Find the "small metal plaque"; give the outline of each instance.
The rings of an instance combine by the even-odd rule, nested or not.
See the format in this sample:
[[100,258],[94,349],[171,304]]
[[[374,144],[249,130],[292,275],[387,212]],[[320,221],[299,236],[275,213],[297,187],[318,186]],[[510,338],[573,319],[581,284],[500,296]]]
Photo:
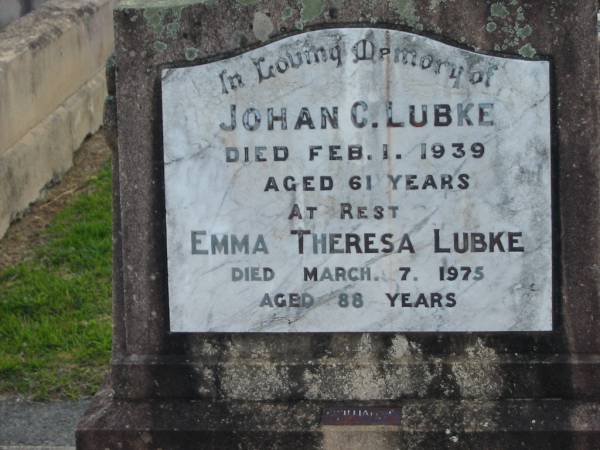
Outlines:
[[377,425],[400,425],[401,421],[401,410],[397,408],[369,407],[351,407],[329,408],[324,410],[322,416],[322,425],[346,426]]

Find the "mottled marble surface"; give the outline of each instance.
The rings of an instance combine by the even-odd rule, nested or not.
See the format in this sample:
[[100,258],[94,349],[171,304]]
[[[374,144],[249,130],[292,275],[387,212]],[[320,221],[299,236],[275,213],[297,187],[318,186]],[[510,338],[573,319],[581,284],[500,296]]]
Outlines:
[[[199,66],[164,70],[162,84],[170,321],[172,331],[195,332],[460,331],[531,331],[552,329],[552,251],[549,63],[542,61],[528,61],[477,54],[409,33],[381,29],[345,28],[316,31],[290,37],[238,56]],[[457,253],[452,246],[455,232],[461,245],[464,232],[486,241],[486,250]],[[259,281],[233,281],[232,272],[254,267]],[[313,245],[313,237],[325,234],[335,253]],[[312,306],[290,306],[290,294],[300,294]],[[286,113],[287,129],[276,119],[269,128],[269,107],[276,117]],[[286,176],[300,182],[294,192],[283,188]],[[349,146],[362,146],[361,158],[349,159]],[[315,190],[304,190],[302,177],[314,177]],[[238,151],[242,160],[247,146],[250,161],[226,161]],[[321,281],[304,280],[305,270],[316,272]],[[341,218],[343,204],[349,204],[352,217]],[[427,110],[427,123],[418,127],[424,105]],[[275,146],[279,155],[288,155],[285,160],[273,162]],[[299,247],[298,230],[305,234],[302,254]],[[285,306],[277,306],[276,294],[284,294]],[[495,238],[494,251],[490,253],[490,232]],[[256,162],[256,146],[265,160]],[[452,281],[452,268],[458,268],[458,278]],[[320,176],[328,189],[319,190]],[[232,104],[236,123],[232,128]],[[234,254],[232,240],[239,241]],[[411,104],[416,112],[411,123]]]

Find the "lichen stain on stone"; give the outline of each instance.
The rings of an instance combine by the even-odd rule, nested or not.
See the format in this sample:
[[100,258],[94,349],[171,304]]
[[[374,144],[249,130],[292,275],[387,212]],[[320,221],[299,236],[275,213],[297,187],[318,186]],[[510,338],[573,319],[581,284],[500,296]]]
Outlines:
[[[428,7],[429,11],[435,11],[441,6],[448,2],[449,0],[429,0],[429,4]],[[455,0],[450,0],[452,1],[454,1]]]
[[180,24],[176,22],[173,22],[166,25],[166,31],[168,36],[172,38],[176,38],[180,30]]
[[199,54],[200,53],[198,49],[191,47],[186,47],[184,50],[184,55],[186,60],[191,61],[192,61],[198,58]]
[[367,356],[372,355],[373,349],[373,344],[372,339],[370,334],[365,333],[361,335],[358,347],[358,355],[363,355]]
[[143,15],[147,24],[154,33],[158,40],[154,42],[152,46],[158,53],[166,50],[169,46],[163,39],[172,40],[177,39],[181,29],[181,17],[184,6],[174,6],[176,7],[152,8],[145,9]]
[[[361,6],[367,11],[373,11],[377,6],[377,0],[363,0],[363,2]],[[361,14],[359,21],[365,19],[372,23],[376,23],[377,22],[379,18],[371,14],[367,13],[365,15]]]
[[163,23],[163,18],[164,12],[159,9],[145,9],[144,12],[144,17],[149,27],[153,30],[155,34],[160,34],[162,29]]
[[286,21],[290,19],[293,15],[294,14],[294,10],[291,7],[287,6],[283,9],[281,16],[282,21]]
[[465,348],[465,355],[462,360],[456,362],[451,365],[452,373],[461,393],[461,397],[482,399],[499,398],[502,392],[504,386],[504,382],[501,372],[498,371],[498,364],[499,357],[493,349],[485,346],[481,339],[478,339],[474,345]]
[[[339,339],[332,343],[331,348],[336,357],[325,356],[318,359],[315,364],[305,369],[302,374],[301,384],[305,389],[305,398],[315,400],[370,400],[374,398],[397,398],[408,395],[425,396],[433,382],[441,376],[441,366],[438,361],[426,361],[418,344],[412,342],[403,336],[394,336],[387,347],[385,356],[381,359],[381,343],[368,334],[363,334],[359,341]],[[341,355],[348,355],[346,361],[340,363]]]
[[537,52],[533,46],[529,43],[523,45],[518,51],[521,56],[528,58],[532,58],[536,56]]
[[199,384],[196,388],[197,393],[201,396],[205,396],[207,397],[213,395],[213,391],[209,387],[211,383],[209,383],[215,379],[215,374],[213,370],[209,367],[205,367],[201,369],[201,379],[204,380],[209,381],[208,385],[206,384]]
[[323,13],[325,1],[323,0],[302,0],[301,14],[301,18],[304,23],[314,19],[321,15]]
[[388,357],[391,359],[400,359],[412,356],[414,354],[420,354],[421,352],[420,348],[411,343],[407,338],[401,335],[397,335],[392,338],[390,346],[388,350]]
[[242,400],[274,400],[290,395],[289,388],[291,384],[288,372],[286,367],[277,366],[271,363],[261,364],[262,365],[245,366],[225,365],[221,380],[221,388],[223,392],[228,398]]
[[257,0],[237,0],[239,4],[243,5],[244,6],[248,6],[256,4],[259,1]]
[[501,3],[495,3],[491,5],[491,15],[494,17],[498,17],[502,18],[506,17],[510,14],[508,8],[507,10],[506,6]]
[[393,10],[397,13],[401,20],[407,25],[415,28],[422,31],[423,27],[416,12],[416,8],[414,0],[392,0],[392,6]]
[[254,35],[259,41],[263,42],[269,39],[269,37],[274,30],[274,26],[270,18],[264,13],[259,11],[254,13],[253,24],[253,28],[252,28]]
[[435,364],[433,360],[417,359],[413,364],[400,364],[392,366],[384,372],[385,389],[385,394],[387,398],[399,398],[407,396],[415,396],[421,398],[426,397],[432,383],[439,379],[442,373],[442,368],[440,364]]
[[[532,26],[526,23],[526,8],[531,8],[527,4],[521,5],[517,0],[513,0],[508,3],[495,2],[490,7],[490,14],[486,27],[486,31],[491,32],[499,31],[503,33],[498,36],[497,41],[494,45],[494,50],[499,51],[505,51],[510,49],[514,51],[518,51],[521,56],[533,57],[536,53],[532,45],[523,41],[532,35],[534,30]],[[500,36],[503,36],[502,41]]]
[[516,30],[516,35],[521,39],[525,38],[531,35],[533,30],[531,26],[527,25],[523,27],[517,27]]
[[307,390],[304,396],[308,399],[319,399],[322,397],[321,386],[322,381],[319,376],[318,370],[313,369],[309,369],[304,371],[302,376],[304,385],[307,386]]
[[344,367],[337,367],[332,364],[322,364],[325,362],[320,360],[320,365],[303,371],[302,383],[306,388],[305,397],[310,400],[334,400],[339,399],[370,400],[374,398],[380,398],[386,392],[385,379],[375,365],[371,363],[353,364],[350,369],[345,363]]
[[265,358],[269,357],[271,353],[271,348],[268,342],[263,339],[259,340],[255,340],[250,347],[244,343],[245,350],[251,359],[255,359],[261,361],[265,361]]
[[155,41],[153,44],[153,46],[154,50],[158,52],[162,52],[166,50],[168,47],[166,43],[161,41]]
[[491,33],[496,31],[497,30],[497,26],[495,22],[488,22],[486,25],[486,31]]
[[[203,355],[206,355],[211,357],[215,356],[219,354],[220,350],[213,342],[207,341],[203,341],[201,347],[201,351],[199,352]],[[186,53],[188,49],[191,50],[196,50],[197,52],[197,49],[193,48],[186,48]]]

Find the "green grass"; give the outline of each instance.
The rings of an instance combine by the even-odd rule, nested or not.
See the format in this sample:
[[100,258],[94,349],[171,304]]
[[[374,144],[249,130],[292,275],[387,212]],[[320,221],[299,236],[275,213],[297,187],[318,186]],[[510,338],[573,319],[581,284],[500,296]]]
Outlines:
[[109,167],[105,167],[98,176],[90,180],[91,190],[81,195],[56,217],[46,232],[46,243],[35,251],[35,258],[0,272],[0,393],[24,395],[35,400],[66,398],[74,399],[95,393],[103,382],[110,358],[111,332],[111,173]]

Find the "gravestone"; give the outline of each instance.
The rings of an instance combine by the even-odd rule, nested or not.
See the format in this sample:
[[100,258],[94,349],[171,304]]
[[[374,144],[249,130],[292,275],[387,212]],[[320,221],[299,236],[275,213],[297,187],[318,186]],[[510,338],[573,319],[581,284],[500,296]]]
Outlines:
[[149,1],[124,0],[116,11],[116,123],[114,170],[114,333],[110,383],[96,398],[77,430],[79,449],[132,448],[222,449],[591,448],[600,439],[598,297],[598,61],[595,1],[377,1]]

